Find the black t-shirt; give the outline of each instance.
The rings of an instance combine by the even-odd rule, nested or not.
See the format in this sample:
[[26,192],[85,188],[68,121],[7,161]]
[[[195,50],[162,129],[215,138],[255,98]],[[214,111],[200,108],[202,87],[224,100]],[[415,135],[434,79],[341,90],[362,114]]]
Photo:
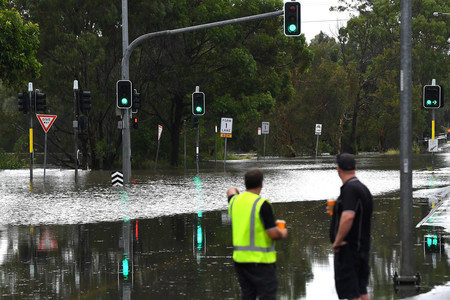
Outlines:
[[[275,227],[276,226],[273,211],[271,206],[267,201],[263,201],[265,202],[261,205],[260,214],[260,219],[262,220],[264,228],[267,230]],[[236,195],[231,195],[228,199],[228,203],[230,202],[232,197]]]
[[358,251],[370,251],[370,240],[371,222],[373,207],[373,198],[368,188],[355,177],[349,180],[342,185],[340,195],[336,202],[330,228],[330,239],[332,243],[334,242],[339,226],[340,219],[343,212],[347,211],[351,211],[355,213],[355,217],[351,228],[344,240],[354,249]]

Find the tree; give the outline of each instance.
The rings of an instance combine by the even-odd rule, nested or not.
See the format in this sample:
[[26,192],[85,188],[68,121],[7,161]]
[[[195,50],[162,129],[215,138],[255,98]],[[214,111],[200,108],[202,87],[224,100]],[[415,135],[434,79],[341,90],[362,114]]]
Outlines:
[[3,83],[18,87],[25,83],[27,79],[35,78],[39,76],[40,65],[36,58],[36,54],[39,46],[39,29],[37,25],[29,22],[24,23],[19,13],[15,10],[6,8],[7,4],[7,0],[0,0],[0,43],[1,47],[0,52],[0,78]]
[[[365,147],[370,150],[374,150],[374,143],[367,138],[367,129],[371,130],[371,137],[378,139],[377,148],[381,151],[385,151],[389,147],[398,146],[398,142],[394,142],[398,136],[398,122],[400,62],[399,50],[400,46],[400,1],[359,1],[343,1],[343,5],[333,8],[339,10],[355,10],[360,14],[348,22],[346,27],[340,29],[338,38],[343,54],[343,64],[346,68],[348,74],[354,78],[353,114],[351,120],[350,139],[344,150],[355,153]],[[420,110],[421,96],[420,88],[424,83],[424,75],[429,78],[430,74],[445,81],[449,71],[448,63],[449,45],[444,42],[448,33],[448,28],[443,22],[432,19],[432,10],[439,10],[445,6],[440,7],[433,1],[427,2],[415,1],[413,7],[413,63],[414,67],[413,78],[413,94],[414,134],[417,138],[423,128],[423,118],[424,112]],[[358,128],[365,128],[365,133],[358,133]],[[363,125],[359,126],[357,120],[363,120]]]

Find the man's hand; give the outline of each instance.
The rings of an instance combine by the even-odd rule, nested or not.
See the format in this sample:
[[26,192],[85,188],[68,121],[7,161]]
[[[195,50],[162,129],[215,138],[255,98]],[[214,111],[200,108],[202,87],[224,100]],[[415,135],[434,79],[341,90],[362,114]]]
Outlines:
[[233,195],[239,194],[239,191],[237,187],[230,187],[227,191],[227,198],[228,198]]
[[332,247],[334,252],[339,252],[341,247],[347,244],[347,242],[345,241],[341,241],[339,242],[335,241],[335,243],[333,243]]
[[274,240],[286,239],[288,236],[288,230],[286,229],[279,229],[277,226],[266,231],[269,237]]
[[338,231],[336,235],[335,241],[332,246],[334,251],[335,252],[339,252],[340,248],[343,246],[347,244],[347,242],[343,240],[347,235],[351,228],[355,217],[355,213],[352,211],[346,211],[342,213],[340,220]]

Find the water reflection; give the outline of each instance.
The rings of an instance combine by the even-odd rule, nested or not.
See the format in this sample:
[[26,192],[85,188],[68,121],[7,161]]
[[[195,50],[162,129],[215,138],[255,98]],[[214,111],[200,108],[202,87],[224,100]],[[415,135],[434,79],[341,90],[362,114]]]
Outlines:
[[[2,213],[0,217],[0,298],[139,298],[234,299],[239,298],[240,289],[235,276],[232,262],[231,229],[226,209],[225,188],[231,185],[241,186],[243,173],[248,167],[258,164],[266,174],[264,196],[272,200],[276,215],[286,220],[291,234],[288,241],[277,245],[280,288],[279,293],[281,299],[336,299],[333,280],[332,257],[328,236],[329,217],[325,212],[325,198],[339,194],[339,184],[332,158],[310,159],[230,162],[226,174],[203,168],[200,174],[173,171],[149,174],[136,172],[137,184],[121,191],[109,186],[109,172],[83,172],[79,175],[82,188],[70,186],[71,175],[63,170],[48,170],[45,190],[40,186],[38,169],[35,173],[35,191],[31,194],[27,188],[28,172],[16,171],[1,171],[1,175],[15,180],[0,181]],[[372,270],[369,287],[372,299],[400,299],[393,289],[392,277],[399,268],[398,220],[399,210],[397,172],[397,163],[379,156],[370,156],[360,161],[360,179],[376,191],[371,259]],[[415,232],[414,257],[423,282],[423,292],[449,281],[449,255],[445,237],[449,232],[435,225],[417,228]],[[441,163],[442,168],[430,173],[426,167],[427,156],[415,159],[425,164],[414,171],[414,224],[419,223],[431,210],[429,199],[434,197],[438,201],[449,194],[450,169],[445,167],[447,156],[439,154],[435,158],[435,165]],[[426,250],[426,235],[441,236],[439,252]],[[430,189],[431,177],[436,188]]]

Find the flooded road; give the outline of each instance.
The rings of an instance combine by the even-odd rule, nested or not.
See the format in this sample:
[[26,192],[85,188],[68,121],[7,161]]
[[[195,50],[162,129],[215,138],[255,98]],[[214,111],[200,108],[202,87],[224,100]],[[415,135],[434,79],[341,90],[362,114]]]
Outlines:
[[[279,299],[337,299],[334,289],[331,247],[328,240],[329,216],[325,213],[325,199],[338,197],[341,184],[331,157],[227,161],[226,172],[222,163],[200,163],[200,174],[193,170],[132,171],[136,183],[124,189],[112,188],[110,181],[111,171],[79,171],[79,183],[74,185],[74,170],[47,169],[45,186],[42,169],[35,169],[32,192],[29,183],[29,170],[0,170],[0,299],[11,299],[122,299],[238,299],[240,294],[232,263],[231,230],[225,194],[227,187],[234,185],[244,191],[243,174],[249,168],[258,166],[265,172],[265,178],[262,196],[273,201],[276,217],[285,219],[290,232],[289,240],[278,243]],[[399,156],[363,155],[357,157],[358,167],[357,175],[369,188],[375,197],[371,259],[372,270],[369,289],[372,299],[402,299],[402,292],[395,292],[391,281],[394,272],[399,270],[400,250],[398,233],[399,199]],[[440,153],[433,156],[419,155],[414,157],[413,187],[415,191],[413,202],[414,224],[418,224],[430,211],[433,205],[447,196],[447,188],[450,184],[450,154]],[[449,235],[444,226],[435,225],[415,229],[414,255],[416,267],[423,279],[422,293],[450,281],[448,245],[444,244],[438,253],[428,253],[424,247],[424,236],[430,234]]]

